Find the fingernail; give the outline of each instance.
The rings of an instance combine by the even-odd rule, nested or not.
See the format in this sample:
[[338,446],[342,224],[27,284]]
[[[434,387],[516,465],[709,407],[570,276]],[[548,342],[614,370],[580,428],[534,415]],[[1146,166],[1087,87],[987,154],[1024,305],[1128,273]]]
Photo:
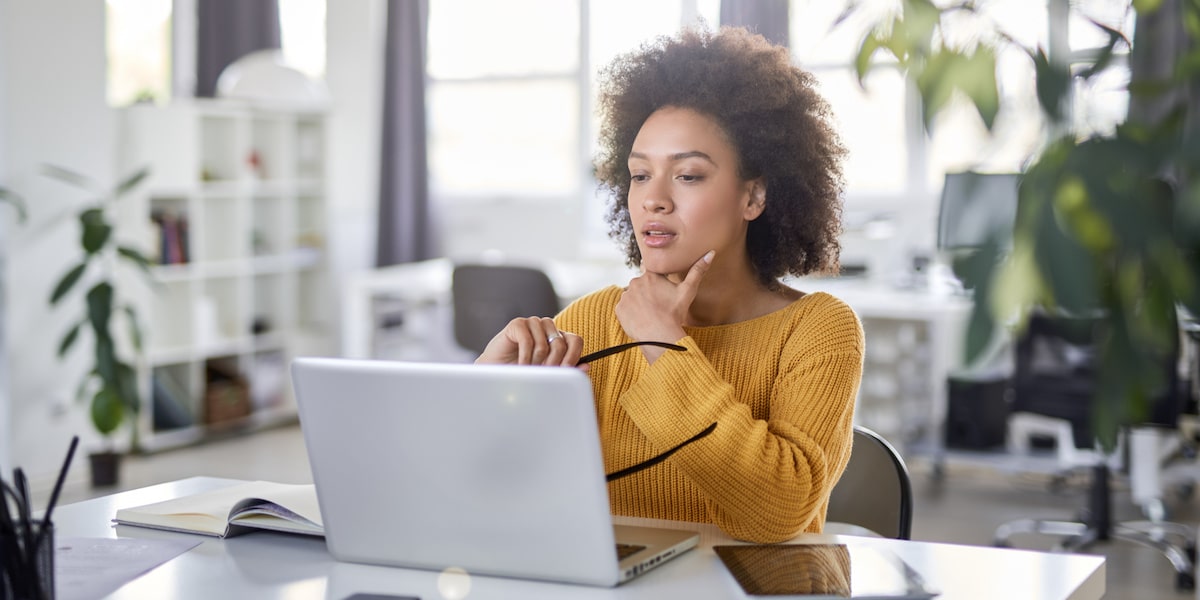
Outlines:
[[714,256],[715,256],[715,252],[714,250],[710,250],[707,254],[704,255],[704,261],[707,263],[711,263]]

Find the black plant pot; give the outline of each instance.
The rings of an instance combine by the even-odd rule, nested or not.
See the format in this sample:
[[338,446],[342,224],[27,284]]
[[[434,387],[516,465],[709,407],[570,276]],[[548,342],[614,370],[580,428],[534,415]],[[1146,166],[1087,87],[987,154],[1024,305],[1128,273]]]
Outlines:
[[120,464],[121,455],[115,452],[109,451],[89,454],[91,473],[91,484],[93,488],[115,486],[119,480]]

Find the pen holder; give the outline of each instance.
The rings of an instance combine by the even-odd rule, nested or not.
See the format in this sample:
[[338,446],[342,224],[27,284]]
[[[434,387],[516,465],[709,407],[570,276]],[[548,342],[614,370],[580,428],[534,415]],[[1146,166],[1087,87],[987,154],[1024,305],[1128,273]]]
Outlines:
[[[48,524],[39,541],[35,544],[27,544],[21,535],[9,535],[8,532],[0,533],[0,600],[51,600],[55,597],[54,580],[54,554],[55,546],[53,525]],[[36,545],[36,552],[34,556],[30,556],[34,549]]]

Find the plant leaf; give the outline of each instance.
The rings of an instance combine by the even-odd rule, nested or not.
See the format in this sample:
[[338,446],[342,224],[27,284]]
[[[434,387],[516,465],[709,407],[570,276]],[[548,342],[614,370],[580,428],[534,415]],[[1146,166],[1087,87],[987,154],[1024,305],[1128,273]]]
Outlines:
[[996,81],[996,60],[994,52],[989,48],[980,46],[959,68],[959,86],[970,98],[988,130],[992,130],[1000,105],[999,94]]
[[51,295],[50,302],[53,305],[58,303],[74,286],[83,275],[88,264],[87,257],[84,261],[77,265],[64,275],[56,285]]
[[951,98],[955,85],[954,76],[955,66],[961,59],[961,55],[954,51],[944,50],[934,52],[924,66],[917,75],[915,82],[922,98],[923,119],[926,130],[930,129],[933,120],[940,111]]
[[[110,338],[109,329],[109,322],[113,307],[114,290],[109,282],[100,282],[91,288],[87,295],[88,317],[98,338]],[[101,370],[101,375],[106,381],[110,381],[109,375]]]
[[83,175],[65,168],[53,165],[43,165],[42,168],[43,173],[50,177],[82,188],[95,190],[97,187],[92,179]]
[[991,343],[996,330],[992,298],[992,289],[1001,254],[1001,249],[998,239],[991,237],[962,264],[962,278],[965,285],[972,289],[976,299],[969,319],[965,347],[965,361],[968,365],[980,358]]
[[152,275],[150,261],[139,250],[126,246],[118,246],[117,251],[119,255],[133,262],[144,270],[147,275]]
[[1132,2],[1133,6],[1139,14],[1139,16],[1148,13],[1152,13],[1156,11],[1161,7],[1163,0],[1133,0]]
[[1071,88],[1071,80],[1070,73],[1062,66],[1051,64],[1043,49],[1039,48],[1031,54],[1035,67],[1037,98],[1044,112],[1054,121],[1061,121],[1064,117],[1063,113],[1064,101]]
[[82,320],[72,326],[64,336],[60,342],[57,354],[60,359],[67,353],[77,339],[82,327],[88,321]]
[[0,187],[0,201],[7,202],[15,208],[18,216],[18,222],[24,222],[27,218],[27,212],[24,200],[21,196],[4,187]]
[[124,407],[119,392],[113,388],[106,385],[96,392],[92,399],[91,406],[91,415],[93,424],[99,433],[104,436],[108,436],[119,427],[124,417]]
[[879,38],[874,34],[869,34],[864,38],[856,56],[855,62],[855,66],[857,78],[860,88],[865,88],[865,79],[871,65],[871,60],[876,51],[884,47]]
[[114,199],[120,197],[141,183],[150,173],[150,168],[147,166],[143,166],[118,184],[114,190],[113,195]]
[[94,254],[103,248],[111,236],[112,228],[104,219],[103,212],[100,208],[90,208],[80,213],[79,218],[82,228],[82,234],[81,245],[87,253]]
[[[1074,314],[1083,314],[1098,307],[1100,303],[1097,291],[1099,287],[1095,258],[1078,242],[1060,228],[1055,209],[1056,202],[1047,202],[1042,205],[1042,214],[1034,227],[1035,255],[1039,269],[1044,276],[1057,305]],[[1069,179],[1063,183],[1056,195],[1056,200],[1065,194],[1078,193],[1073,180]]]

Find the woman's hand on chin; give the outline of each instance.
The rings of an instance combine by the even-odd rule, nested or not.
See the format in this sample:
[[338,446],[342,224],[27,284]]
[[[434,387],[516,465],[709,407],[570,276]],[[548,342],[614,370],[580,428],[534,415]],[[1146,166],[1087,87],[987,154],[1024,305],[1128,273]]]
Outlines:
[[[675,342],[684,336],[683,325],[689,309],[698,292],[700,283],[710,266],[714,252],[710,251],[697,260],[677,284],[668,275],[646,272],[632,279],[615,307],[616,316],[625,332],[636,341]],[[642,349],[648,361],[652,362],[665,350],[647,346]]]

